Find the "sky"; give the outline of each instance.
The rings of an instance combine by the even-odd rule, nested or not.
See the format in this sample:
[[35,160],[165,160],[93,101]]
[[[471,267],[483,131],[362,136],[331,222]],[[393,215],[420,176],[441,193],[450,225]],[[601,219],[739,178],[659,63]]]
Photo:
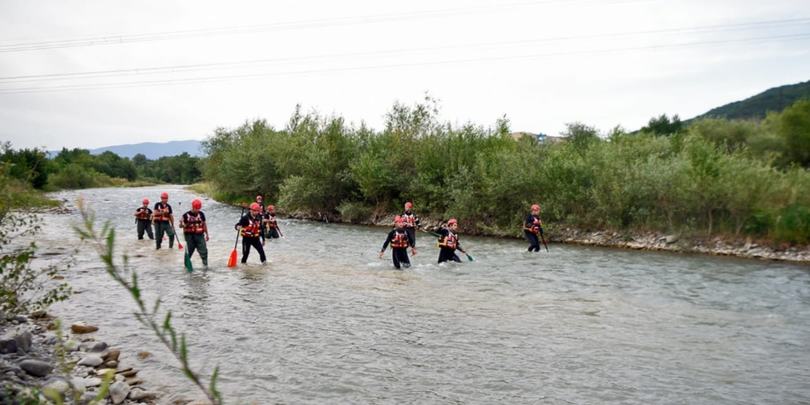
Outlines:
[[496,0],[383,2],[377,1],[230,1],[4,0],[0,2],[0,141],[10,141],[15,148],[91,148],[121,144],[206,138],[218,127],[234,128],[249,120],[262,118],[282,129],[298,103],[308,112],[343,116],[348,121],[382,129],[385,115],[396,102],[414,104],[428,95],[440,101],[440,119],[459,125],[469,122],[489,127],[506,115],[513,131],[554,134],[564,131],[566,123],[582,122],[606,132],[616,126],[637,130],[652,117],[665,113],[690,118],[722,104],[746,98],[771,87],[810,80],[810,0]]

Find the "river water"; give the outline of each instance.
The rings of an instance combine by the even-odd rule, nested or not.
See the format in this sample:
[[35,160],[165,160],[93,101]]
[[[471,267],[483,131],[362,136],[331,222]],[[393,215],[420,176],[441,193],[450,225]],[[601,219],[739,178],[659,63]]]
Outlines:
[[[175,187],[125,189],[97,189],[54,194],[71,208],[81,195],[101,220],[110,220],[118,232],[117,249],[128,254],[149,303],[160,294],[180,330],[186,331],[193,363],[208,372],[220,365],[220,387],[228,403],[484,403],[600,404],[605,403],[743,404],[810,403],[810,266],[724,258],[551,245],[550,252],[527,254],[523,241],[462,237],[462,243],[477,261],[438,266],[435,239],[420,232],[412,269],[394,271],[387,251],[384,261],[376,258],[388,229],[290,220],[280,221],[286,239],[266,243],[270,264],[261,266],[254,251],[248,263],[232,270],[225,266],[233,246],[239,209],[203,199],[212,239],[209,243],[211,269],[202,272],[199,258],[194,256],[195,273],[184,272],[182,251],[154,248],[153,241],[137,241],[132,213],[144,196],[154,200],[165,189],[177,214],[188,209],[194,193]],[[69,228],[80,218],[74,214],[44,214],[46,227],[39,239],[42,260],[56,260],[78,247],[74,264],[65,277],[78,293],[52,309],[67,324],[82,320],[100,327],[98,338],[123,348],[127,362],[142,370],[140,374],[149,386],[179,395],[193,393],[174,363],[149,332],[134,321],[130,296],[107,276],[99,259]],[[155,354],[143,361],[133,357],[139,350]]]

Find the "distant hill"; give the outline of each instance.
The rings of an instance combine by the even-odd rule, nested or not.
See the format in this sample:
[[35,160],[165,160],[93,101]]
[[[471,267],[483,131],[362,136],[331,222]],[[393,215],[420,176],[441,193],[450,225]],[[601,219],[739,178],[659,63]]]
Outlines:
[[160,143],[150,142],[134,144],[118,145],[99,148],[90,150],[91,154],[97,155],[107,151],[110,151],[122,157],[126,157],[131,158],[140,153],[145,155],[149,159],[153,160],[162,157],[179,155],[186,152],[193,156],[202,156],[203,154],[200,141],[194,140],[188,140],[184,141],[172,141],[164,143]]
[[692,119],[703,118],[707,117],[733,119],[764,118],[769,111],[779,112],[791,105],[798,100],[804,98],[810,98],[810,81],[800,83],[772,88],[761,93],[741,101],[738,101],[715,108],[703,114]]

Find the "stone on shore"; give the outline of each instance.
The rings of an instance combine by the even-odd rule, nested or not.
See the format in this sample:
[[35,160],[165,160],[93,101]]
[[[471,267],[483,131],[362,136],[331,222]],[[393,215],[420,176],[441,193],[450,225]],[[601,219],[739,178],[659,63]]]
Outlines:
[[103,362],[102,358],[100,356],[94,355],[88,355],[76,364],[83,366],[96,367],[102,364]]
[[98,327],[91,325],[90,325],[83,323],[75,323],[71,325],[71,331],[76,334],[81,334],[92,333],[98,331]]
[[110,387],[110,397],[113,404],[119,404],[123,402],[126,398],[130,392],[130,387],[124,382],[114,382]]
[[7,354],[16,353],[18,349],[17,343],[15,339],[11,338],[4,338],[0,340],[0,354]]
[[160,393],[153,391],[148,391],[141,389],[132,389],[129,395],[129,400],[140,401],[144,401],[153,400],[157,399],[160,395]]
[[112,349],[105,353],[102,357],[105,362],[112,361],[118,361],[119,359],[120,354],[120,350]]
[[40,360],[33,359],[29,359],[21,362],[20,367],[29,374],[33,376],[39,377],[43,377],[48,375],[52,370],[53,366],[47,362]]

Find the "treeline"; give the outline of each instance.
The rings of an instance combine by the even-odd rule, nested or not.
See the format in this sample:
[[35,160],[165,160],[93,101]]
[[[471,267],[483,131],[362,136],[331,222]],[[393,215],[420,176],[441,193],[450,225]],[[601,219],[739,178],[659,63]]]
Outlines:
[[209,158],[204,162],[204,177],[225,201],[264,193],[286,210],[341,214],[344,220],[365,219],[376,213],[396,211],[409,199],[415,202],[419,214],[440,217],[458,216],[467,231],[495,234],[518,234],[521,220],[531,202],[541,202],[545,219],[553,226],[573,226],[585,229],[623,229],[745,235],[801,244],[810,241],[810,181],[807,139],[810,134],[810,102],[800,102],[762,122],[703,120],[688,127],[680,126],[673,133],[661,134],[648,130],[630,135],[619,128],[601,136],[596,129],[578,123],[568,125],[566,143],[540,144],[528,137],[516,140],[509,135],[508,121],[501,119],[491,129],[469,124],[458,127],[438,121],[435,103],[430,100],[414,106],[396,104],[387,115],[383,131],[349,125],[340,117],[327,117],[295,111],[285,129],[276,130],[260,119],[232,130],[219,129],[203,144]]
[[161,182],[179,184],[188,184],[201,180],[200,158],[190,156],[186,153],[177,156],[160,158],[152,161],[141,154],[129,159],[108,151],[98,155],[93,155],[86,149],[63,149],[51,159],[44,150],[35,148],[14,150],[10,143],[4,143],[0,152],[0,162],[3,166],[3,174],[19,181],[26,182],[38,190],[75,189],[121,185],[132,185]]

